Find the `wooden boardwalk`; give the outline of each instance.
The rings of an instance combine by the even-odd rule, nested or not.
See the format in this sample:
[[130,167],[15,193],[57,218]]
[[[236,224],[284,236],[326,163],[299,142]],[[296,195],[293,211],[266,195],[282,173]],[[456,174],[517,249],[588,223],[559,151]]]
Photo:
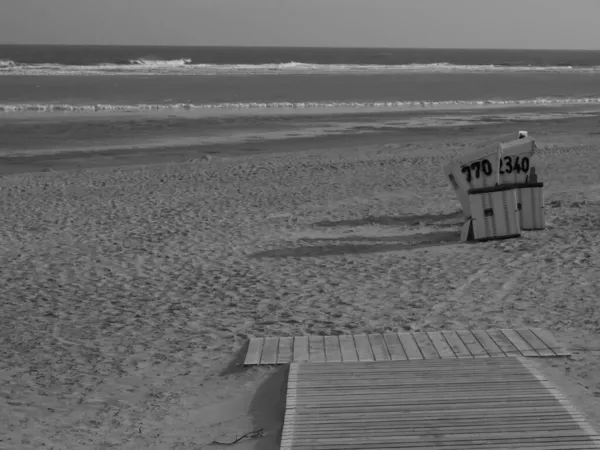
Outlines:
[[244,365],[267,365],[306,361],[315,362],[346,362],[445,359],[464,359],[519,356],[532,357],[547,357],[566,356],[571,353],[560,345],[548,331],[536,328],[522,328],[518,329],[472,330],[431,332],[395,333],[328,336],[273,337],[250,339]]
[[356,450],[397,449],[436,450],[512,449],[517,450],[600,449],[600,437],[563,395],[524,358],[507,357],[503,358],[337,363],[294,363],[290,365],[286,410],[280,450]]

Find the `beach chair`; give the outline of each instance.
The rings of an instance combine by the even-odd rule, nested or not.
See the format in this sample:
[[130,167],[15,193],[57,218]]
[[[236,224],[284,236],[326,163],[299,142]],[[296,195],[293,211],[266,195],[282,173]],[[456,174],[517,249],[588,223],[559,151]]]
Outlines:
[[[495,239],[520,236],[520,230],[539,230],[544,228],[543,183],[538,182],[535,169],[532,165],[532,159],[536,148],[535,141],[531,139],[526,131],[519,131],[515,139],[514,134],[504,135],[483,143],[476,144],[474,149],[466,155],[456,159],[444,167],[444,171],[462,206],[465,223],[461,231],[461,241]],[[513,218],[514,211],[512,200],[514,196],[507,191],[511,191],[515,194],[516,214]],[[505,206],[496,208],[496,204]]]
[[516,137],[514,134],[505,135],[475,145],[473,150],[467,154],[456,159],[445,166],[443,170],[461,205],[465,220],[471,218],[469,194],[469,190],[496,186],[507,183],[525,183],[531,164],[531,157],[536,144],[530,139],[526,131],[519,131]]

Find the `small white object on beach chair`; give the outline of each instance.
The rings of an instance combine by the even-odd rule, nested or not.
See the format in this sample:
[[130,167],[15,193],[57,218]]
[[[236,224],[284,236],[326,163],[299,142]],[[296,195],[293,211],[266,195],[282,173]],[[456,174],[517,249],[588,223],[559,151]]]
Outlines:
[[517,203],[516,190],[510,187],[503,186],[485,188],[468,190],[469,197],[473,232],[473,238],[476,240],[487,240],[520,237],[521,233],[520,222],[520,218]]
[[515,188],[517,199],[517,206],[519,210],[520,225],[522,230],[541,230],[545,228],[545,216],[543,194],[543,183],[537,182],[520,185],[516,185]]

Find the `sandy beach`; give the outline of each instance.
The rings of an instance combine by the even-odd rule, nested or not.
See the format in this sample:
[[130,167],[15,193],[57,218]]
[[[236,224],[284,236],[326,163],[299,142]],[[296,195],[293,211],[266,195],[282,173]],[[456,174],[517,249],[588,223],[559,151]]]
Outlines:
[[[600,123],[597,116],[518,121],[469,122],[452,127],[393,127],[360,132],[365,120],[346,120],[345,132],[292,136],[289,125],[260,123],[240,141],[134,149],[129,143],[102,141],[115,148],[83,152],[72,132],[63,134],[70,143],[61,147],[60,131],[54,134],[52,148],[25,142],[20,124],[3,121],[7,133],[0,162],[0,260],[0,449],[234,449],[277,450],[285,389],[285,368],[242,368],[243,347],[248,336],[326,334],[397,331],[538,327],[548,329],[574,352],[568,359],[537,361],[544,373],[557,383],[598,429],[600,425],[600,319],[598,308],[600,261]],[[521,129],[529,131],[540,149],[533,163],[545,184],[546,230],[524,233],[520,239],[474,243],[459,243],[460,206],[442,173],[442,165],[477,141]],[[261,434],[230,446],[213,443],[233,441],[246,433],[263,429]],[[302,129],[332,126],[332,120],[314,119]],[[260,138],[266,132],[283,132],[272,139]],[[383,121],[404,121],[390,116]]]

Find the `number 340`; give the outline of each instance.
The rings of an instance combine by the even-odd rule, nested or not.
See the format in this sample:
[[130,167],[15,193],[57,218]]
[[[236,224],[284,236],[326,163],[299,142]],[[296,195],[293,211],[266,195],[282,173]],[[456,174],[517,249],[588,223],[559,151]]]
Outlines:
[[[500,159],[499,175],[514,173],[512,172],[521,173],[528,173],[530,166],[530,162],[528,157],[515,156],[514,159],[509,156],[506,156]],[[480,179],[482,172],[484,176],[491,176],[493,171],[492,166],[489,160],[485,159],[473,162],[471,165],[463,166],[461,170],[466,176],[467,182],[470,182],[474,179]]]

